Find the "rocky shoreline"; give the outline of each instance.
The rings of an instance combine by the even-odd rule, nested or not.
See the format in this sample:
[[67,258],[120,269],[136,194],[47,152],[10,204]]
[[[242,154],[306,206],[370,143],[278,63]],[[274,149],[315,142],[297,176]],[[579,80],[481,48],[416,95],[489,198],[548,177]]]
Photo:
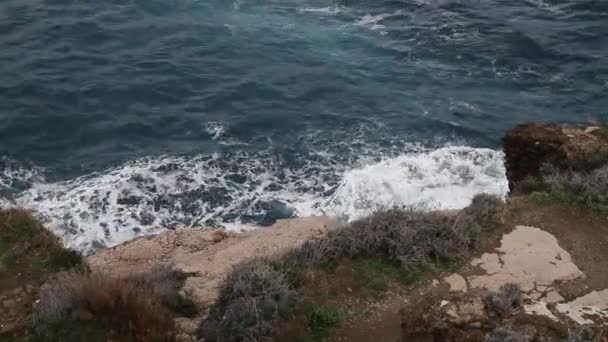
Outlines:
[[[267,228],[237,234],[218,229],[199,229],[168,231],[155,236],[139,238],[83,258],[84,279],[101,275],[129,284],[142,284],[141,279],[158,279],[158,267],[170,267],[183,276],[178,285],[171,285],[174,298],[187,298],[199,310],[191,315],[170,314],[177,330],[161,341],[290,340],[304,336],[310,340],[366,341],[374,330],[378,341],[585,341],[608,342],[608,253],[608,198],[604,197],[608,181],[608,128],[602,126],[544,123],[532,123],[514,127],[503,139],[507,175],[511,192],[505,203],[495,207],[491,199],[482,197],[469,208],[448,213],[388,212],[351,224],[341,223],[329,217],[308,217],[279,221]],[[15,285],[0,286],[0,316],[12,318],[0,322],[0,333],[16,332],[14,341],[27,341],[23,336],[36,336],[28,327],[38,309],[34,305],[45,287],[57,286],[54,270],[26,277],[24,290]],[[440,228],[434,234],[441,237],[426,246],[420,260],[412,263],[413,253],[395,254],[401,243],[411,250],[410,240],[427,243],[423,235],[429,227]],[[263,319],[257,316],[268,312],[243,304],[243,300],[262,306],[269,300],[277,306]],[[255,320],[229,312],[236,299],[245,314],[253,309]],[[76,320],[100,314],[80,306]],[[152,298],[159,293],[154,284],[148,284],[145,290]],[[20,281],[18,276],[0,268],[17,285]],[[282,285],[282,292],[269,295],[264,291]],[[243,320],[242,326],[229,321],[231,315]],[[0,228],[13,229],[14,224],[8,222]],[[268,274],[245,273],[262,269]],[[287,313],[280,312],[283,304],[287,305]],[[395,231],[391,225],[404,225]],[[450,236],[443,236],[445,230],[451,230]],[[299,298],[291,304],[291,295]],[[241,331],[251,331],[247,338]]]

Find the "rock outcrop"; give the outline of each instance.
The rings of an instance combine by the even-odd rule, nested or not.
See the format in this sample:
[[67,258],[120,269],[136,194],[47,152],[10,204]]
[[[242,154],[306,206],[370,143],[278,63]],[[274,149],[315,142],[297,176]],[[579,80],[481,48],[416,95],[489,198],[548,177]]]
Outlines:
[[184,288],[200,306],[210,305],[217,297],[224,277],[231,271],[233,266],[248,259],[272,255],[295,247],[307,240],[322,236],[330,229],[338,227],[339,223],[327,217],[307,217],[294,219],[280,220],[271,226],[240,234],[228,233],[221,230],[191,229],[165,232],[155,236],[136,239],[110,249],[102,250],[86,259],[93,271],[121,274],[144,270],[160,264],[172,264],[176,269],[194,274],[186,280]]
[[514,190],[514,185],[528,177],[537,177],[543,164],[551,164],[559,168],[568,168],[579,169],[592,168],[602,161],[608,160],[608,140],[605,135],[605,127],[578,125],[570,125],[551,123],[530,123],[517,126],[508,132],[503,139],[503,147],[508,180],[510,189]]

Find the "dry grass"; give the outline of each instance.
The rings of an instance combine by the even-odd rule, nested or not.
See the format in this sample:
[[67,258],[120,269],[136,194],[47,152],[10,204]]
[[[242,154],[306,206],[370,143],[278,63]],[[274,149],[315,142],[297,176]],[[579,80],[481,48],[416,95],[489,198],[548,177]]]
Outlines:
[[102,273],[68,272],[60,273],[51,282],[41,289],[39,303],[36,308],[35,322],[42,334],[47,333],[47,327],[66,320],[94,321],[120,337],[132,341],[175,341],[175,328],[171,312],[167,307],[166,302],[172,303],[180,297],[179,290],[181,286],[178,273],[167,267],[160,267],[144,273],[121,277],[112,277]]

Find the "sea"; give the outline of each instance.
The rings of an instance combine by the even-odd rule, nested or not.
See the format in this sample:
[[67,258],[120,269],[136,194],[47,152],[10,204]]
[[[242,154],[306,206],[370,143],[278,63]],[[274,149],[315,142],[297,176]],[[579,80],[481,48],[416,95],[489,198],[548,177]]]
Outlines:
[[237,231],[260,229],[278,219],[325,214],[350,222],[387,207],[424,205],[439,209],[464,208],[476,193],[485,192],[505,196],[508,190],[500,138],[513,126],[527,121],[600,122],[608,120],[608,0],[40,0],[0,0],[0,206],[30,208],[67,246],[86,253],[165,230],[220,226]]

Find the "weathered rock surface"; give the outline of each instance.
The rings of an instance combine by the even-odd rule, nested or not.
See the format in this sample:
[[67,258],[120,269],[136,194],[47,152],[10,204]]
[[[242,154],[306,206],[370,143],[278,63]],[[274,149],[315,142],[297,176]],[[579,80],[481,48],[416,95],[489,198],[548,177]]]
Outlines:
[[559,246],[556,237],[538,228],[523,226],[517,226],[515,230],[502,238],[501,247],[497,249],[497,253],[486,253],[480,258],[472,260],[471,264],[482,268],[486,274],[478,276],[474,276],[469,279],[470,286],[496,290],[505,283],[515,283],[520,285],[525,292],[533,291],[537,285],[546,286],[550,285],[557,281],[567,281],[585,276],[581,270],[572,262],[570,254]]
[[184,290],[190,293],[195,301],[201,305],[211,304],[217,298],[220,285],[233,266],[248,259],[258,256],[269,256],[295,247],[306,240],[324,235],[328,230],[338,227],[339,223],[327,217],[308,217],[295,219],[281,220],[272,226],[240,234],[230,234],[220,230],[191,229],[166,232],[156,236],[140,238],[98,253],[86,259],[92,270],[117,274],[121,274],[144,270],[159,264],[170,263],[180,270],[196,274],[186,280]]
[[443,279],[449,286],[451,291],[457,292],[462,291],[466,291],[467,289],[467,284],[465,279],[460,275],[456,273],[455,273]]
[[514,185],[529,176],[534,177],[538,176],[542,165],[546,163],[552,164],[558,167],[565,167],[586,168],[600,157],[608,154],[608,140],[597,133],[602,128],[593,126],[577,125],[564,125],[552,123],[530,123],[517,126],[507,133],[503,140],[503,148],[505,155],[505,162],[510,189],[514,190]]

